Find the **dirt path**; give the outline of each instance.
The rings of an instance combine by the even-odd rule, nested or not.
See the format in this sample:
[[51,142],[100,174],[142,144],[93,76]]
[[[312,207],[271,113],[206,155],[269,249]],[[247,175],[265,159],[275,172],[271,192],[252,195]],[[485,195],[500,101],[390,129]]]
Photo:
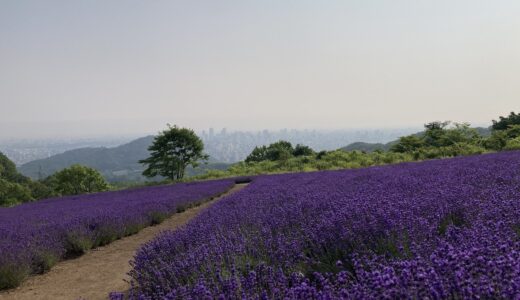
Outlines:
[[136,251],[140,246],[153,238],[162,231],[169,229],[174,229],[185,224],[203,210],[220,199],[243,188],[248,184],[237,184],[231,190],[219,197],[202,205],[174,215],[159,225],[145,228],[136,234],[116,241],[106,246],[97,248],[88,252],[79,258],[63,261],[54,266],[51,271],[43,275],[32,276],[18,288],[0,293],[0,299],[17,299],[47,299],[52,300],[65,299],[69,300],[81,298],[90,300],[94,299],[107,299],[110,292],[127,290],[129,286],[127,282],[129,278],[127,274],[130,270],[129,262],[133,257]]

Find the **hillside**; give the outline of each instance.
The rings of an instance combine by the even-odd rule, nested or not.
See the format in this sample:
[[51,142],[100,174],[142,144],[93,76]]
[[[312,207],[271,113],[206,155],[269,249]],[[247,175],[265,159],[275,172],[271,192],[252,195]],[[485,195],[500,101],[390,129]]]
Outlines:
[[520,170],[520,151],[505,152],[362,169],[299,173],[255,177],[247,188],[222,200],[193,220],[181,231],[170,231],[142,246],[135,256],[131,277],[132,286],[138,287],[127,297],[122,293],[112,299],[160,299],[164,295],[179,295],[189,299],[210,298],[235,299],[237,294],[247,299],[517,299],[520,264],[520,244],[518,237]]
[[[398,143],[398,139],[387,143],[378,143],[356,142],[352,143],[339,149],[345,151],[355,151],[355,150],[359,151],[372,152],[376,150],[388,151],[394,144]],[[481,127],[474,127],[478,134],[484,137],[488,137],[491,135],[491,131],[489,128]],[[420,136],[425,133],[422,131],[412,135]]]
[[[153,142],[153,136],[146,136],[116,147],[110,148],[105,147],[83,148],[72,150],[43,159],[37,160],[24,164],[17,169],[24,175],[34,179],[39,179],[44,178],[56,172],[73,164],[80,164],[94,168],[101,172],[106,179],[111,182],[132,181],[143,181],[146,179],[141,174],[144,168],[138,161],[148,156],[148,146]],[[200,174],[207,169],[223,169],[227,168],[228,164],[211,161],[206,165],[202,165],[195,170],[192,167],[187,169],[187,176]]]
[[357,142],[353,143],[341,148],[341,150],[346,151],[355,151],[355,150],[368,152],[372,152],[376,150],[387,151],[389,150],[392,145],[396,143],[396,140],[385,144],[381,143],[375,143]]

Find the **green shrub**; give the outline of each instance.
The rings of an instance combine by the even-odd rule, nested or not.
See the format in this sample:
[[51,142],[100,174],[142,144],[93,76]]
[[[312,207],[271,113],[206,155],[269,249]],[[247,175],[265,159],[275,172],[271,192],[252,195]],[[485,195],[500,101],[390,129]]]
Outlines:
[[33,200],[30,190],[27,187],[20,184],[8,181],[0,178],[0,206],[12,206],[20,203],[29,201]]
[[507,142],[504,148],[506,150],[520,150],[520,137],[516,137],[516,138],[507,141]]
[[134,223],[132,224],[127,224],[125,227],[124,232],[124,236],[129,236],[137,233],[141,230],[146,227],[144,224],[138,223]]
[[33,272],[37,274],[42,274],[47,272],[58,262],[59,258],[57,255],[52,253],[48,251],[40,251],[35,257],[33,263]]
[[94,244],[91,238],[81,234],[73,233],[69,233],[66,238],[65,248],[66,250],[66,256],[73,257],[81,255],[93,247]]
[[29,275],[31,271],[31,267],[27,265],[13,264],[6,264],[4,265],[0,265],[0,290],[14,288],[20,285]]
[[96,231],[94,240],[92,244],[92,248],[96,248],[97,247],[106,245],[116,240],[124,235],[124,232],[120,232],[114,229],[114,227],[108,226],[103,226]]
[[159,211],[154,211],[149,214],[150,220],[151,218],[151,225],[156,225],[161,223],[168,218],[169,215],[167,213]]

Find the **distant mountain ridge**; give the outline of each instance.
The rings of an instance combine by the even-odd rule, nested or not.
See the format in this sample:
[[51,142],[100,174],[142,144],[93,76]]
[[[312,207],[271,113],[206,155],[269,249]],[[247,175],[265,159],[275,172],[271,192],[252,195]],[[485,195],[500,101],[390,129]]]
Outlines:
[[[81,148],[67,151],[50,157],[29,162],[18,167],[20,173],[33,179],[42,179],[60,170],[75,164],[82,164],[96,169],[101,172],[106,179],[111,182],[126,181],[144,181],[146,178],[141,174],[145,167],[138,161],[148,157],[148,148],[151,144],[154,137],[150,135],[145,137],[139,138],[128,143],[115,147],[110,148],[104,147],[97,147]],[[224,163],[211,162],[207,165],[202,164],[198,169],[194,170],[190,167],[187,171],[187,175],[192,175],[200,173],[206,169],[225,169],[229,165]]]

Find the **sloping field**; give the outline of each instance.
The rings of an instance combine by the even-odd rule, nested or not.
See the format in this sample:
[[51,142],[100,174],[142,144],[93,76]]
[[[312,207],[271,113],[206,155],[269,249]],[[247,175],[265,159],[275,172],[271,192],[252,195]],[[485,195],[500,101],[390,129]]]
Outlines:
[[[492,299],[518,299],[520,295],[520,151],[344,171],[334,171],[257,177],[249,187],[220,201],[197,217],[184,229],[163,234],[140,249],[136,255],[130,275],[136,288],[129,296],[134,299],[274,298],[319,299],[341,298],[354,299],[414,299],[433,298],[469,299],[478,297]],[[122,294],[114,293],[112,299],[122,298]]]
[[194,183],[188,183],[103,193],[81,196],[50,199],[9,208],[0,208],[0,289],[11,288],[19,284],[30,274],[46,272],[59,260],[80,255],[92,248],[105,245],[119,238],[137,233],[141,229],[147,226],[159,223],[173,214],[223,193],[230,189],[234,184],[234,180],[220,180]]
[[114,290],[128,290],[130,287],[128,283],[129,279],[128,274],[131,268],[128,262],[132,259],[135,253],[143,244],[152,239],[159,233],[166,230],[174,230],[183,225],[199,213],[220,199],[245,187],[245,184],[239,184],[213,200],[196,207],[174,215],[158,225],[145,228],[138,233],[113,242],[108,245],[89,251],[81,257],[60,262],[45,274],[30,277],[18,288],[0,292],[0,300],[27,300],[31,299],[52,300],[86,299],[90,300],[107,299],[110,292]]

